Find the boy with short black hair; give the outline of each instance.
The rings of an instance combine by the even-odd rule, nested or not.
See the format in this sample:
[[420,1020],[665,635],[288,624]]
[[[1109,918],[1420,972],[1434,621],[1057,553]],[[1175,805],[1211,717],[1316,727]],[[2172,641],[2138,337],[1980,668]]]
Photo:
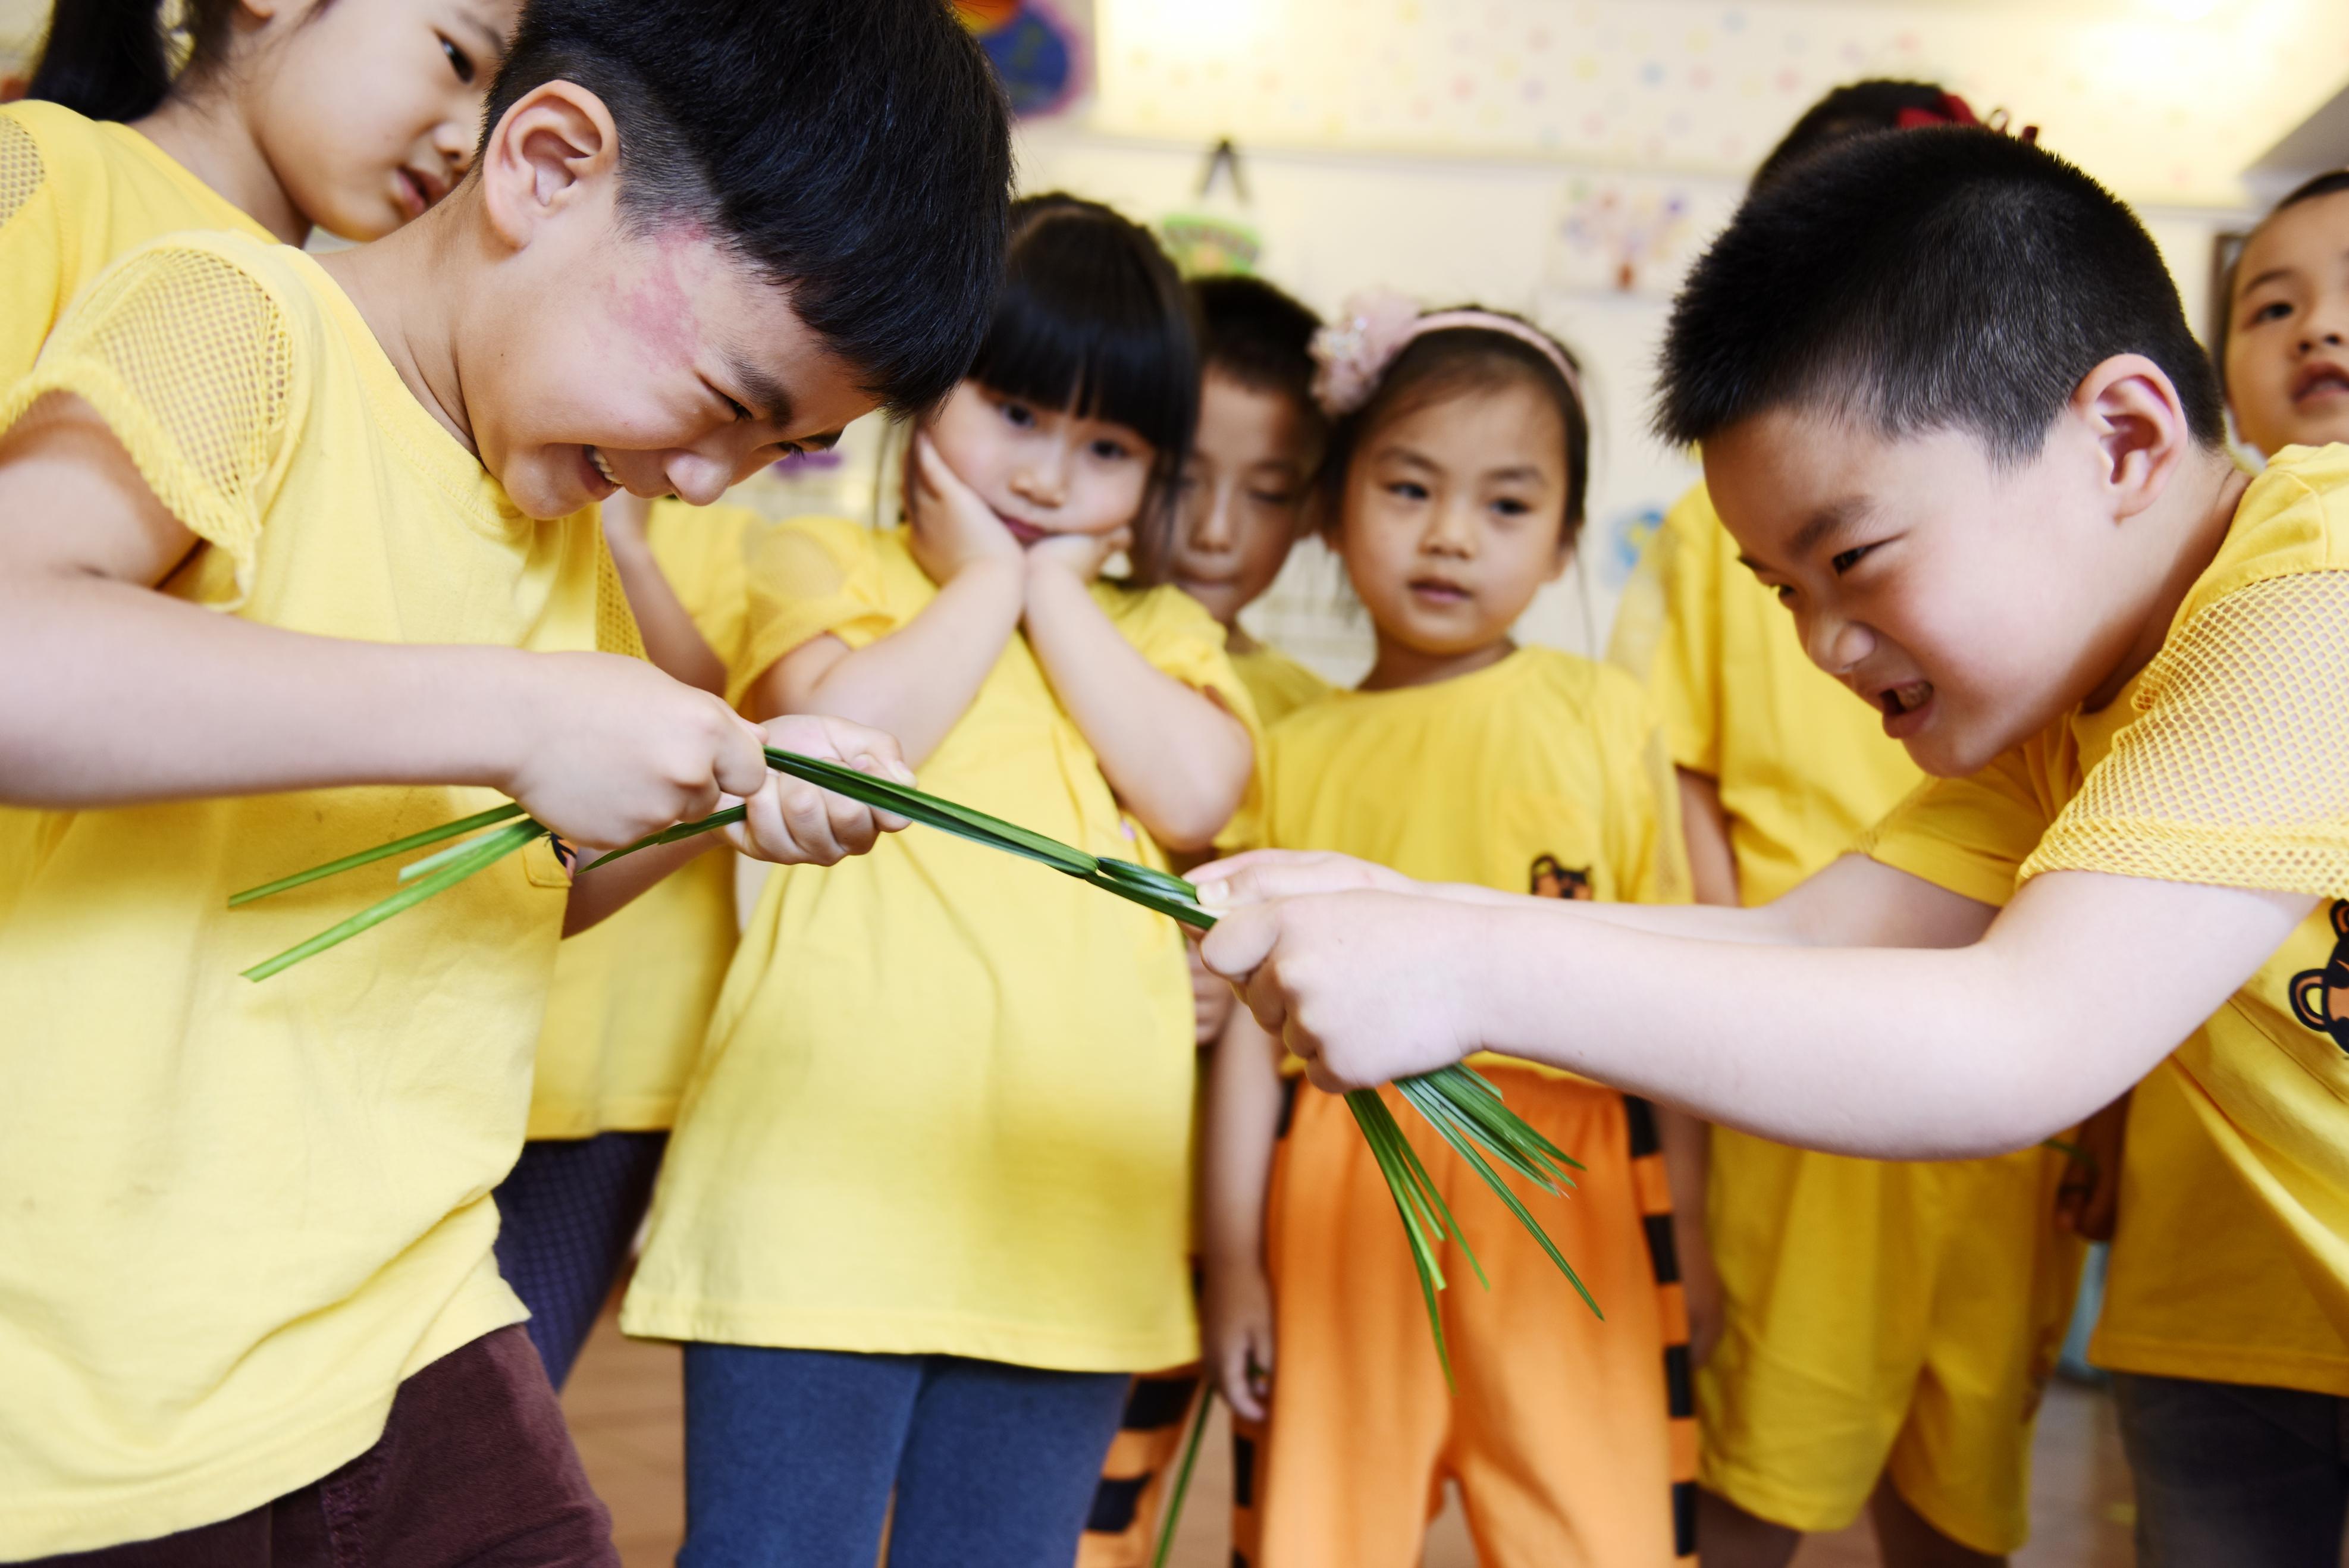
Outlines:
[[[1826,1154],[1714,1129],[1705,1181],[1679,1200],[1703,1224],[1719,1277],[1721,1337],[1696,1370],[1702,1486],[1699,1532],[1707,1568],[1785,1568],[1806,1532],[1840,1530],[1866,1509],[1891,1568],[1982,1563],[2021,1546],[2027,1535],[2033,1420],[2057,1357],[2080,1273],[2082,1241],[2058,1230],[2052,1198],[2065,1162],[2044,1148],[1965,1161],[1883,1162]],[[1765,904],[1829,863],[1923,779],[1870,707],[1810,660],[1775,594],[1744,568],[1701,481],[1669,510],[1617,612],[1609,656],[1649,681],[1672,751],[1698,902]],[[1752,189],[1764,191],[1818,153],[1853,138],[1974,121],[1965,103],[1931,83],[1872,78],[1837,86],[1804,114],[1757,169]]]
[[1199,428],[1184,478],[1173,577],[1225,626],[1234,664],[1267,726],[1331,691],[1327,682],[1278,649],[1257,642],[1239,623],[1240,613],[1269,588],[1306,526],[1309,499],[1327,438],[1326,422],[1310,395],[1314,366],[1309,347],[1320,323],[1310,310],[1269,283],[1247,275],[1195,279],[1188,285],[1199,314],[1203,373]]
[[[2159,1066],[2246,1190],[2264,1206],[2329,1316],[2349,1325],[2349,1086],[2340,929],[2349,903],[2349,745],[2326,718],[2349,695],[2349,452],[2290,452],[2253,480],[2224,453],[2220,394],[2155,246],[2127,209],[2061,159],[1982,130],[1950,129],[1866,139],[1819,156],[1750,202],[1693,272],[1667,336],[1660,430],[1702,446],[1708,483],[1746,562],[1790,604],[1813,659],[1871,701],[1931,779],[1846,857],[1762,909],[1629,910],[1423,887],[1357,862],[1251,857],[1200,874],[1233,912],[1207,938],[1204,954],[1331,1088],[1420,1071],[1481,1046],[1529,1055],[1782,1141],[1878,1157],[1955,1158],[2025,1146],[2076,1121]],[[2290,1561],[2339,1524],[2340,1398],[2188,1383],[2184,1424],[2225,1422],[2228,1436],[2197,1444],[2208,1486],[2144,1528],[2158,1561]]]
[[381,893],[333,880],[232,913],[231,892],[479,810],[501,791],[573,843],[605,848],[743,795],[740,845],[781,861],[829,861],[869,846],[885,819],[768,774],[762,738],[905,775],[889,738],[826,719],[750,723],[639,661],[585,651],[636,645],[592,506],[618,488],[698,500],[879,405],[923,408],[957,381],[986,326],[1007,222],[1008,117],[984,56],[939,1],[542,0],[525,13],[470,181],[392,238],[321,259],[234,234],[178,235],[125,257],[57,327],[33,374],[0,397],[0,661],[23,675],[0,690],[0,1557],[85,1563],[479,1561],[612,1563],[609,1536],[491,1254],[493,1187],[522,1147],[533,1044],[560,932],[586,924],[686,858],[679,844],[580,882],[543,847],[486,870],[390,925],[258,985],[236,973]]

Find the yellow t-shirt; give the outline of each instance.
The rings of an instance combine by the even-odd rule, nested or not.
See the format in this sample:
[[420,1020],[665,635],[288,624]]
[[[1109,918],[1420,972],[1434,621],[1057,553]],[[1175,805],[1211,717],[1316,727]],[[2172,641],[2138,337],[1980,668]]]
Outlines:
[[[1420,880],[1466,882],[1555,897],[1644,903],[1683,902],[1687,896],[1685,861],[1662,737],[1652,707],[1636,683],[1617,670],[1546,647],[1524,647],[1477,673],[1425,686],[1376,692],[1339,692],[1273,727],[1266,740],[1264,842],[1280,849],[1336,851],[1382,863]],[[1564,1078],[1553,1069],[1481,1053],[1475,1062],[1504,1061]]]
[[27,372],[57,318],[88,283],[120,254],[163,235],[185,230],[229,230],[274,242],[272,233],[128,125],[91,120],[58,104],[28,100],[0,107],[0,387]]
[[1868,837],[1874,858],[1982,901],[2002,903],[2021,879],[2063,869],[2308,893],[2325,900],[2272,958],[2140,1087],[2101,1343],[2130,1369],[2349,1393],[2349,764],[2333,724],[2349,682],[2349,448],[2285,449],[2246,492],[2223,546],[2177,611],[2161,652],[2116,700],[2098,714],[2071,714],[1969,779],[1930,781]]
[[1258,720],[1268,729],[1294,711],[1327,696],[1336,688],[1318,675],[1278,649],[1259,644],[1248,651],[1231,654],[1231,664],[1253,698]]
[[[623,1310],[626,1332],[659,1337],[865,1352],[945,1353],[1064,1370],[1125,1371],[1179,1364],[1197,1353],[1185,1255],[1195,1040],[1187,965],[1174,923],[1040,866],[918,825],[839,867],[781,869],[771,877],[742,939],[679,1114],[653,1209],[650,1243]],[[1093,754],[1022,637],[1013,637],[957,726],[920,769],[925,789],[1093,851],[1163,867],[1160,850],[1116,801]],[[861,648],[908,623],[937,592],[912,557],[905,534],[820,517],[782,524],[753,557],[746,686],[783,654],[826,632]],[[1153,665],[1217,697],[1253,728],[1252,708],[1207,613],[1175,588],[1131,591],[1100,583],[1094,598]]]
[[[320,1477],[373,1443],[401,1377],[523,1313],[493,1265],[492,1191],[520,1150],[532,1058],[568,882],[543,845],[485,871],[392,923],[260,985],[238,972],[388,893],[395,872],[376,867],[231,912],[230,892],[495,804],[480,788],[360,788],[88,810],[0,812],[0,1560],[36,1557],[158,1535],[236,1514]],[[51,390],[78,394],[108,422],[162,502],[203,542],[160,591],[254,622],[314,634],[390,642],[582,648],[596,645],[599,537],[592,512],[548,524],[529,520],[409,394],[353,305],[308,255],[236,234],[187,234],[132,253],[96,284],[54,333],[35,371],[0,399],[0,430]]]
[[[538,1048],[529,1123],[531,1139],[578,1139],[602,1132],[666,1130],[698,1048],[736,941],[735,854],[723,846],[707,851],[596,926],[562,944]],[[723,504],[700,509],[667,499],[652,504],[646,531],[655,560],[704,637],[730,671],[739,664],[747,611],[744,551],[761,520],[747,508]]]

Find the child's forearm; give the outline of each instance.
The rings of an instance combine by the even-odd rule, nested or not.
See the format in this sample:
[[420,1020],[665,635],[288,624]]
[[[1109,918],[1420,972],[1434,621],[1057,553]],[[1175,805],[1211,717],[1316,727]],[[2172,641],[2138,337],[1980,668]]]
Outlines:
[[1363,892],[1294,900],[1226,915],[1204,944],[1210,968],[1246,977],[1245,997],[1331,1088],[1423,1071],[1482,1047],[1550,1063],[1767,1138],[1832,1151],[1886,1158],[1954,1159],[2022,1147],[2074,1124],[2144,1074],[2256,971],[2311,905],[2302,896],[2059,872],[2029,882],[1981,942],[1953,950],[1748,946],[1669,937],[1593,919],[1570,923],[1541,910]]
[[1728,820],[1722,802],[1718,780],[1682,768],[1674,769],[1679,789],[1682,829],[1694,895],[1698,903],[1733,907],[1742,903],[1739,877],[1733,849]]
[[1206,848],[1237,810],[1247,785],[1254,750],[1245,727],[1214,700],[1156,669],[1120,634],[1075,573],[1047,568],[1030,572],[1025,624],[1029,640],[1057,696],[1091,744],[1108,780],[1125,805],[1164,847],[1179,851]]
[[968,565],[940,587],[936,597],[902,627],[860,649],[850,650],[836,639],[819,639],[780,660],[753,687],[749,707],[757,718],[781,713],[822,713],[845,717],[896,736],[908,763],[917,767],[936,750],[969,707],[1019,624],[1024,583],[1017,562],[981,562]]
[[678,681],[723,696],[727,692],[728,671],[659,567],[646,535],[648,503],[624,491],[604,502],[605,536],[647,654],[655,665]]
[[1278,1046],[1245,1010],[1236,1008],[1210,1057],[1204,1147],[1201,1163],[1201,1247],[1211,1270],[1223,1262],[1251,1269],[1262,1267],[1263,1222],[1282,1094],[1278,1068]]
[[17,805],[70,809],[364,784],[473,784],[508,789],[534,729],[534,656],[505,648],[386,645],[310,635],[222,615],[134,585],[80,575],[21,576],[0,569],[0,798]]

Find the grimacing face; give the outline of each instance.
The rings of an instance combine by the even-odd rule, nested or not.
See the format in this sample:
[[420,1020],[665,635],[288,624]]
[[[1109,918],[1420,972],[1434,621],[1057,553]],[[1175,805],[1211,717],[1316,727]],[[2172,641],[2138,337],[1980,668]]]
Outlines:
[[2349,191],[2304,201],[2274,215],[2247,244],[2236,266],[2223,371],[2229,402],[2243,439],[2267,456],[2291,445],[2314,446],[2349,440]]
[[1179,480],[1179,516],[1171,563],[1173,580],[1228,628],[1243,607],[1263,593],[1278,574],[1294,542],[1315,457],[1305,421],[1290,395],[1247,385],[1212,367],[1203,378],[1199,419],[1193,455]]
[[1543,584],[1557,578],[1570,558],[1563,526],[1568,483],[1561,418],[1551,398],[1524,381],[1511,380],[1495,387],[1442,397],[1384,419],[1355,450],[1349,464],[1338,550],[1382,641],[1436,658],[1472,655],[1501,643]]
[[272,170],[301,211],[329,232],[356,242],[378,238],[416,217],[452,189],[472,165],[487,93],[521,12],[520,0],[314,0],[274,6],[257,47],[276,52],[268,70],[250,73],[254,132]]
[[1055,534],[1104,535],[1132,525],[1143,507],[1155,456],[1155,448],[1128,426],[1065,409],[1056,409],[1003,394],[975,380],[964,380],[926,428],[941,459],[988,504],[1023,547]]
[[480,457],[522,511],[539,519],[563,516],[624,488],[638,497],[677,496],[692,504],[709,504],[733,484],[792,451],[829,448],[847,423],[875,407],[876,400],[792,308],[787,289],[765,279],[690,221],[679,218],[641,232],[619,220],[608,179],[594,197],[595,210],[545,227],[523,253],[505,290],[496,341],[460,345],[467,405]]
[[2120,662],[2135,632],[2099,585],[2110,577],[2118,531],[2099,504],[2095,463],[2063,418],[2038,457],[2008,466],[1997,465],[1978,436],[1956,429],[1889,438],[1835,414],[1783,407],[1746,418],[1705,441],[1702,454],[1708,491],[1746,562],[1791,610],[1809,657],[1879,712],[1885,728],[1928,774],[1965,776],[2087,699]]

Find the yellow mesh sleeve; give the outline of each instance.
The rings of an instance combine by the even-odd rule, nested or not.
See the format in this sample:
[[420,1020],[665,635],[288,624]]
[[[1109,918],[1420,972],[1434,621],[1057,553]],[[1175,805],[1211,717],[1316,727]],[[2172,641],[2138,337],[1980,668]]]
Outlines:
[[877,551],[880,541],[860,524],[840,518],[801,518],[768,529],[749,542],[746,624],[742,659],[730,673],[729,696],[739,706],[757,680],[781,657],[820,635],[833,634],[859,648],[893,631],[898,621],[885,603]]
[[235,563],[240,593],[247,589],[267,498],[264,493],[284,436],[293,374],[293,348],[283,310],[262,284],[219,253],[165,245],[138,253],[99,281],[78,308],[57,326],[33,371],[0,401],[0,432],[11,427],[42,397],[60,391],[82,397],[112,430],[159,500],[192,532],[226,552]]
[[616,562],[599,528],[596,532],[595,645],[597,651],[643,659],[649,658]]
[[0,115],[0,225],[5,224],[39,189],[45,178],[45,166],[33,134],[15,119]]
[[2349,727],[2341,723],[2349,695],[2349,573],[2318,571],[2258,582],[2208,604],[2169,640],[2137,686],[2137,712],[2023,866],[2022,876],[2066,870],[2349,898]]

